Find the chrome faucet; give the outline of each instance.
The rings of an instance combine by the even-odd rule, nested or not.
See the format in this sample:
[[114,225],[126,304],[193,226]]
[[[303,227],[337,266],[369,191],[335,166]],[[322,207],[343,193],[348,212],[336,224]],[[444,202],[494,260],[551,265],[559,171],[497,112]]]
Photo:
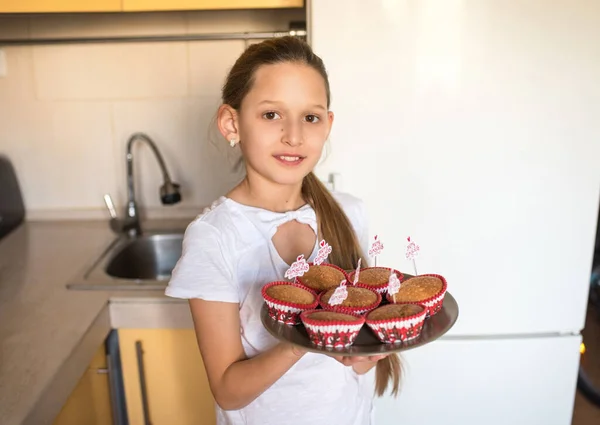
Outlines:
[[146,134],[137,132],[133,134],[129,139],[127,145],[126,157],[127,173],[127,188],[128,198],[124,219],[118,219],[113,203],[109,195],[105,195],[104,199],[109,210],[111,217],[110,225],[113,230],[118,233],[125,232],[131,236],[138,236],[142,234],[140,223],[138,209],[135,197],[135,189],[133,173],[133,159],[132,148],[136,141],[144,141],[150,146],[162,171],[164,183],[160,188],[160,194],[161,202],[166,205],[170,205],[178,203],[181,199],[181,195],[179,191],[180,185],[172,181],[169,174],[162,156],[159,151],[156,145]]

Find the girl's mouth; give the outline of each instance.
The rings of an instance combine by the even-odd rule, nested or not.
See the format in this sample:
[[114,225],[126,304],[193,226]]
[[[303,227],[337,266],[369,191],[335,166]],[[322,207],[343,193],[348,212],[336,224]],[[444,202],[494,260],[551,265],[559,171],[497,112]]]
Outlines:
[[281,163],[287,165],[297,165],[301,163],[305,158],[300,156],[290,155],[274,155],[274,158],[278,160]]

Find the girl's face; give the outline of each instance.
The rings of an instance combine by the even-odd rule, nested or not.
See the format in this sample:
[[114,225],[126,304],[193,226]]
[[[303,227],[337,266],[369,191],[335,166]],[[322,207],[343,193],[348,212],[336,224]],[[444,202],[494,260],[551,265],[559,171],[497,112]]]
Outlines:
[[252,88],[243,100],[235,121],[238,139],[244,156],[249,177],[257,175],[273,183],[284,185],[291,185],[300,183],[304,177],[313,170],[320,158],[333,121],[333,113],[328,111],[326,89],[323,77],[315,70],[308,65],[293,63],[280,63],[261,66],[255,73]]

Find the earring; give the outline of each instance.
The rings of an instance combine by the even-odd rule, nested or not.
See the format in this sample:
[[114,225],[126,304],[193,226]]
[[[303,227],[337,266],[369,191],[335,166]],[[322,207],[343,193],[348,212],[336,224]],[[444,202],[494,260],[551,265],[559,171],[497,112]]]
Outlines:
[[231,138],[233,139],[230,139],[230,144],[231,148],[234,148],[237,142],[235,138]]

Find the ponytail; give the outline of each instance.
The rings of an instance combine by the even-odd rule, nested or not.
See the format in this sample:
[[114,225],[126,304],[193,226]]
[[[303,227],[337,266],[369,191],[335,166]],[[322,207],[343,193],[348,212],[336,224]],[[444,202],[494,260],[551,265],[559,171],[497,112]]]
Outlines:
[[331,263],[343,269],[347,270],[355,268],[358,262],[359,258],[362,258],[362,264],[366,264],[365,259],[352,226],[348,218],[332,195],[314,173],[310,172],[304,179],[302,187],[302,195],[315,211],[318,222],[319,233],[321,238],[326,240],[332,249],[329,259]]
[[[311,205],[317,216],[320,237],[326,240],[332,248],[330,256],[330,262],[346,270],[355,268],[360,257],[363,266],[368,266],[367,259],[361,249],[352,226],[347,216],[332,195],[312,171],[304,178],[302,192],[304,199]],[[375,388],[377,396],[383,396],[390,382],[392,383],[392,394],[396,396],[400,387],[401,366],[399,356],[393,354],[377,362],[376,371],[376,383]]]
[[397,396],[399,390],[402,367],[399,356],[395,353],[377,362],[376,373],[375,392],[380,397],[384,395],[390,382],[392,383],[391,392],[392,396]]

